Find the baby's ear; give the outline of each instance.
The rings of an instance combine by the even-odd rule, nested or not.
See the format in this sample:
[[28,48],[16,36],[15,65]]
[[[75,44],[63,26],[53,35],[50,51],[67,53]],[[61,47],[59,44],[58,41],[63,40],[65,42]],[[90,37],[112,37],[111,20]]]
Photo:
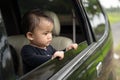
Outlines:
[[26,35],[27,39],[32,40],[33,40],[32,34],[33,35],[31,32],[27,32]]

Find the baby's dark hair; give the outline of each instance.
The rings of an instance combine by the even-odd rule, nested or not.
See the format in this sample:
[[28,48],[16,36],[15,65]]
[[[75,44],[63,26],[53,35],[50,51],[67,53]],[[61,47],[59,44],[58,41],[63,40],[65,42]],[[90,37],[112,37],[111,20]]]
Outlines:
[[42,11],[39,9],[35,9],[31,10],[25,13],[22,19],[22,24],[21,25],[24,31],[23,30],[25,37],[27,32],[32,32],[35,28],[40,22],[41,18],[43,18],[43,17],[47,20],[53,23],[54,23],[54,22],[51,17],[47,16],[47,14],[43,11]]

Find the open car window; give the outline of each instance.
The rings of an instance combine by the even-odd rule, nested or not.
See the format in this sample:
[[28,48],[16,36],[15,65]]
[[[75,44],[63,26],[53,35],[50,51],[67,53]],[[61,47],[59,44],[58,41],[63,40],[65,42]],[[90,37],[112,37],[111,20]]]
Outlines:
[[[74,6],[72,1],[66,0],[66,2],[65,1],[51,0],[40,1],[36,0],[30,0],[32,1],[27,0],[23,1],[25,0],[18,0],[19,8],[20,8],[21,16],[22,17],[25,12],[31,9],[35,8],[39,8],[45,11],[49,11],[53,12],[58,16],[60,23],[60,35],[58,36],[65,36],[70,38],[74,41],[72,42],[76,42],[79,43],[85,40],[85,36],[83,28],[84,26],[82,22],[83,21],[82,19],[80,20],[76,9],[75,6]],[[67,3],[67,5],[65,4],[64,3]]]
[[[65,53],[65,58],[63,60],[59,61],[58,59],[52,60],[50,60],[44,64],[40,66],[31,72],[29,73],[42,73],[41,76],[43,75],[43,76],[47,74],[45,73],[49,73],[45,70],[48,70],[48,72],[50,68],[51,72],[51,74],[46,77],[47,78],[54,74],[68,63],[81,52],[86,48],[88,47],[88,42],[87,42],[84,30],[85,28],[85,24],[82,22],[84,21],[82,17],[82,15],[81,15],[77,12],[77,8],[72,4],[75,2],[68,0],[64,1],[58,0],[46,0],[44,1],[40,0],[42,1],[34,0],[18,0],[19,7],[21,16],[22,17],[26,11],[27,11],[34,8],[39,8],[45,11],[49,11],[55,13],[57,16],[59,20],[60,24],[60,31],[59,35],[55,36],[55,38],[58,37],[66,37],[70,39],[74,42],[78,44],[79,45],[77,50],[70,50],[66,52]],[[36,71],[38,72],[34,71],[37,69],[40,68],[40,71]],[[66,3],[67,1],[67,5],[63,3]],[[60,46],[62,45],[60,44],[59,44]],[[63,41],[66,42],[68,41]],[[56,42],[58,42],[57,40]],[[53,38],[54,40],[54,37]]]

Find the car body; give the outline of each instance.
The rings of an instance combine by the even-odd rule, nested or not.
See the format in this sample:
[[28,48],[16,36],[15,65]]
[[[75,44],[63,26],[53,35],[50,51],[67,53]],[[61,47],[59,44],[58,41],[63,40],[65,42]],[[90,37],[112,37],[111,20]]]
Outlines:
[[[1,0],[0,5],[1,6],[0,11],[0,80],[114,80],[116,79],[113,66],[113,43],[112,34],[110,26],[109,21],[101,4],[100,0]],[[23,35],[23,30],[25,29],[20,26],[21,22],[21,19],[25,12],[34,8],[39,8],[47,11],[51,11],[57,14],[58,18],[59,18],[61,31],[59,36],[62,36],[70,38],[74,42],[78,44],[79,45],[77,50],[70,50],[66,52],[65,53],[65,57],[63,60],[59,61],[58,59],[50,60],[39,66],[26,74],[18,74],[19,72],[15,73],[15,63],[18,68],[20,66],[19,57],[21,55],[16,56],[16,54],[12,55],[12,49],[14,49],[14,45],[11,49],[9,41],[9,37],[13,36],[22,35]],[[15,37],[13,41],[13,43],[19,44],[17,45],[23,44],[18,41],[25,42],[18,38],[20,37]],[[16,59],[13,58],[15,57]]]

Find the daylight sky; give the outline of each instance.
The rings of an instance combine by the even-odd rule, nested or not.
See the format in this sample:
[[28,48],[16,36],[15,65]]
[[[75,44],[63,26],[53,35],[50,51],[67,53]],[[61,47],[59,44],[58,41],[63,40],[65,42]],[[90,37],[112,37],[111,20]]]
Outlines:
[[120,7],[120,0],[99,0],[105,3],[102,3],[104,7],[108,8],[113,7]]

